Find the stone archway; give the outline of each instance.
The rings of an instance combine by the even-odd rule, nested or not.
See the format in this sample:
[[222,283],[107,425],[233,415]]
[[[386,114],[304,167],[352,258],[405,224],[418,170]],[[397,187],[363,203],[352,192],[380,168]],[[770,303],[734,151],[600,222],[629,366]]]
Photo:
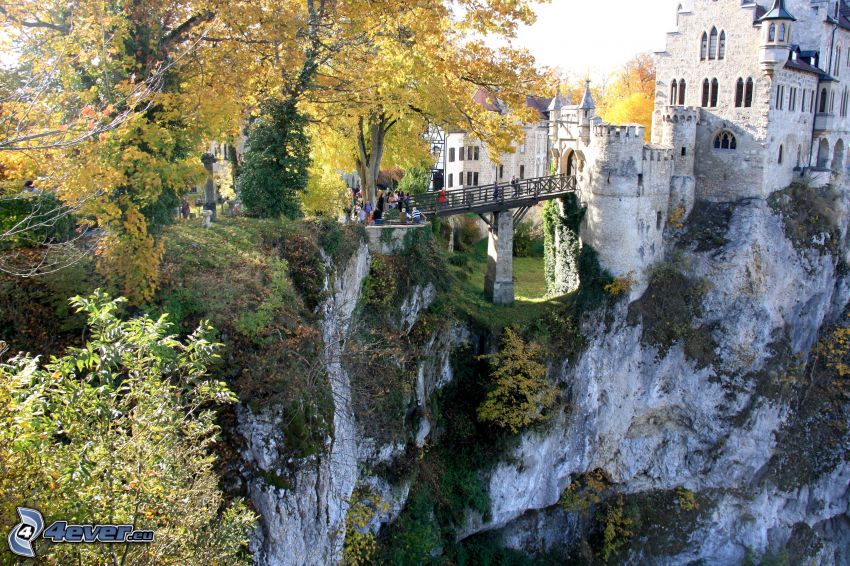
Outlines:
[[830,151],[828,139],[822,138],[819,143],[817,157],[816,168],[826,170],[824,169],[828,169],[830,157]]
[[561,160],[561,173],[567,176],[573,176],[577,174],[578,168],[578,163],[576,151],[570,149],[566,151]]
[[836,143],[833,154],[832,165],[832,171],[836,173],[843,173],[844,167],[844,143],[842,139],[839,139]]

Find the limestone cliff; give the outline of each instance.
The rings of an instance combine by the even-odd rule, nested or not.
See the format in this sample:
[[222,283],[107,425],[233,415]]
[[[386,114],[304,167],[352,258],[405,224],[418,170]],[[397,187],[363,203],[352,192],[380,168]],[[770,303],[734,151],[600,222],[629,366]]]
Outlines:
[[[802,371],[827,327],[843,319],[850,294],[848,274],[848,201],[843,196],[830,202],[831,219],[799,219],[800,194],[784,191],[768,201],[757,199],[730,204],[699,204],[683,229],[668,228],[666,262],[651,273],[646,293],[585,315],[580,326],[587,345],[568,360],[552,355],[549,373],[566,400],[545,428],[527,432],[507,445],[499,463],[479,471],[489,508],[467,508],[455,536],[459,542],[489,533],[491,542],[528,553],[594,560],[581,545],[593,531],[593,514],[575,512],[558,504],[566,488],[595,472],[606,480],[597,508],[617,500],[640,516],[607,559],[614,562],[668,564],[736,564],[781,550],[791,563],[850,564],[850,472],[846,397],[835,402],[843,408],[836,422],[817,421],[822,408],[814,377]],[[451,331],[429,332],[415,363],[403,434],[391,440],[372,438],[352,411],[352,387],[342,358],[352,316],[370,266],[364,247],[329,285],[333,291],[323,307],[324,362],[333,388],[334,429],[325,452],[304,463],[288,485],[274,487],[258,473],[250,482],[250,495],[263,520],[254,547],[257,564],[329,564],[341,561],[347,516],[356,485],[365,486],[384,501],[362,532],[387,532],[404,508],[412,505],[411,485],[418,481],[409,471],[412,460],[427,458],[439,415],[429,409],[430,399],[457,377],[451,359],[463,349],[492,350],[492,340],[474,329],[453,323]],[[278,413],[251,414],[246,408],[240,412],[240,429],[248,444],[243,457],[257,470],[274,471],[284,457]],[[437,293],[421,286],[398,302],[400,332],[413,332]],[[438,557],[444,546],[435,542],[427,554]]]

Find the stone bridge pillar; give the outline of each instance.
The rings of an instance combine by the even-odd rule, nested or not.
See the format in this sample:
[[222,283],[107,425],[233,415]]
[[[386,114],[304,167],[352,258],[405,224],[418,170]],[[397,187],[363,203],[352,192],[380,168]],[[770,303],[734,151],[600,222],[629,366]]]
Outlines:
[[512,211],[493,212],[492,224],[489,231],[488,254],[488,264],[485,279],[485,294],[489,300],[498,305],[512,305],[515,300],[515,294],[512,270],[513,242],[513,219]]

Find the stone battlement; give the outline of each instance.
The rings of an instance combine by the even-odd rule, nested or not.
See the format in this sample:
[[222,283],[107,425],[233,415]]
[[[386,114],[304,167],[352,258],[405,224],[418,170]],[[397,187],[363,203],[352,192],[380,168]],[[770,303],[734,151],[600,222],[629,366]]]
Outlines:
[[606,138],[610,140],[628,140],[639,139],[643,143],[645,131],[645,127],[641,125],[629,124],[631,125],[621,125],[601,124],[593,127],[593,136],[596,138]]
[[666,106],[660,113],[660,117],[663,122],[673,123],[690,122],[699,122],[699,109],[694,107],[674,106]]
[[650,145],[645,145],[643,152],[643,161],[669,161],[673,160],[673,149],[669,147]]

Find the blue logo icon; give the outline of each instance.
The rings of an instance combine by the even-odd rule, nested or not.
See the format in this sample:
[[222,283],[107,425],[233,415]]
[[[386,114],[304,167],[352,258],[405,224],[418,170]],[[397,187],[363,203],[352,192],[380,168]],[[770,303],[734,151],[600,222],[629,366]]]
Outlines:
[[17,507],[17,512],[20,518],[20,522],[12,529],[8,536],[8,542],[10,550],[16,555],[29,558],[35,558],[35,552],[33,548],[33,544],[35,540],[41,533],[44,527],[44,521],[40,512],[34,509]]

